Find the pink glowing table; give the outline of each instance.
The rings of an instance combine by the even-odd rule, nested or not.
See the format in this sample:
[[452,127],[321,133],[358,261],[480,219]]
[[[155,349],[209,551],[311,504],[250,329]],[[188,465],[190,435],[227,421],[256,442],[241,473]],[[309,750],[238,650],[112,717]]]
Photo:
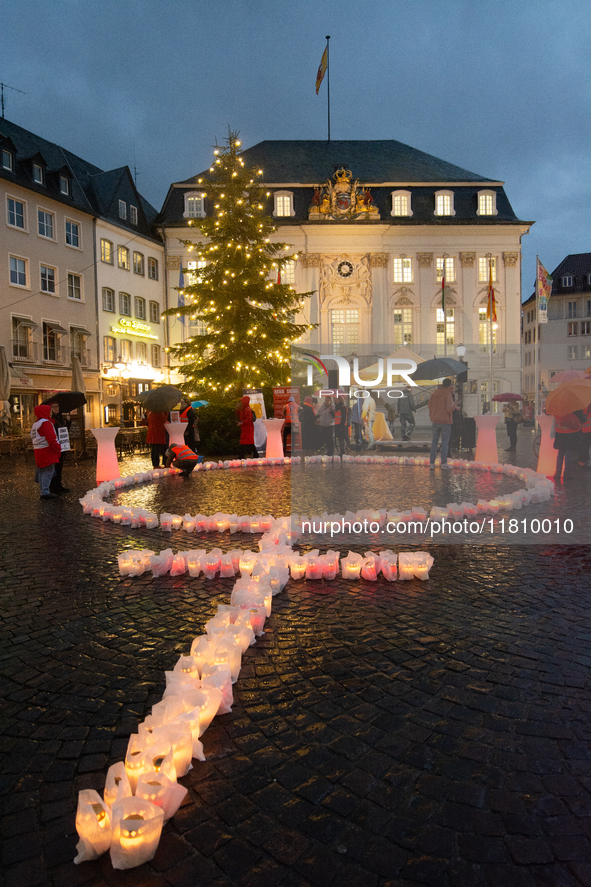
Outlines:
[[553,416],[542,414],[544,415],[536,415],[535,417],[540,427],[542,434],[536,472],[549,476],[553,476],[556,472],[557,456],[557,451],[553,446],[553,440],[550,438],[552,427]]
[[498,456],[496,436],[496,427],[500,419],[500,415],[488,414],[474,417],[478,430],[477,445],[474,460],[490,464],[498,463]]
[[281,435],[281,431],[285,420],[281,419],[263,419],[262,421],[267,431],[266,458],[284,458],[283,444]]
[[96,480],[97,484],[120,477],[120,470],[115,445],[115,439],[120,429],[117,427],[105,427],[103,428],[92,428],[90,429],[97,442],[97,459]]
[[177,422],[172,423],[168,422],[164,424],[169,436],[169,445],[185,445],[184,432],[187,427],[187,423]]

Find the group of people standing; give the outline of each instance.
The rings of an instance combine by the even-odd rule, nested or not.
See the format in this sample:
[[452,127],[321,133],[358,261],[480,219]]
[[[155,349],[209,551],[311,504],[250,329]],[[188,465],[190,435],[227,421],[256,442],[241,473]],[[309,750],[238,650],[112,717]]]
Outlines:
[[337,397],[325,396],[320,404],[317,398],[306,396],[303,406],[299,410],[299,419],[301,427],[302,447],[304,455],[312,455],[324,447],[326,455],[333,456],[336,447],[340,456],[347,452],[350,420],[350,411],[343,396],[339,395]]
[[152,465],[154,469],[159,468],[162,459],[162,467],[168,467],[172,464],[181,469],[185,475],[190,474],[198,461],[197,444],[199,440],[198,425],[198,417],[188,398],[184,397],[180,403],[180,421],[186,425],[184,432],[184,446],[178,445],[169,445],[168,434],[165,426],[169,419],[169,412],[157,412],[148,410],[144,421],[147,426],[147,443],[150,447]]

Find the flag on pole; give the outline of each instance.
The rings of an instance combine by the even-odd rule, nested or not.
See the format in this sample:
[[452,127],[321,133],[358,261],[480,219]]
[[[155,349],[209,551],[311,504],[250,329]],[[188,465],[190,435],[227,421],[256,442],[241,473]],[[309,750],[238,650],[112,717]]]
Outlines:
[[318,95],[320,87],[326,73],[327,68],[328,64],[328,43],[322,56],[320,65],[318,69],[316,80],[316,94]]
[[538,313],[538,323],[548,323],[547,309],[549,298],[550,300],[553,279],[542,264],[537,257],[536,282]]
[[281,283],[281,269],[279,266],[278,270],[277,279],[277,284],[280,285]]
[[489,281],[487,305],[487,320],[492,320],[493,324],[497,322],[496,302],[493,285],[492,256],[489,259]]

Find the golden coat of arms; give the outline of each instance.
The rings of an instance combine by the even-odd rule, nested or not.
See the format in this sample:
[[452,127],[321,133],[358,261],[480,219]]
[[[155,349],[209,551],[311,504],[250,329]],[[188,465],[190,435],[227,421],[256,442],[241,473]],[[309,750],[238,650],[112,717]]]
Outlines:
[[357,219],[364,218],[379,219],[380,215],[375,205],[369,188],[360,184],[358,179],[353,180],[352,171],[340,167],[323,185],[316,187],[309,210],[309,219]]

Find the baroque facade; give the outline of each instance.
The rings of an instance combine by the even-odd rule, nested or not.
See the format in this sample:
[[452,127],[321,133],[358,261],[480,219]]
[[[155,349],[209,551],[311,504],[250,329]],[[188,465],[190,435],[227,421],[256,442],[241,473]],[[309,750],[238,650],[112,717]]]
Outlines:
[[55,390],[70,390],[73,356],[80,358],[87,392],[86,427],[103,425],[105,421],[122,421],[124,401],[160,376],[165,332],[159,316],[164,306],[164,246],[155,226],[156,210],[138,193],[128,167],[105,172],[65,149],[3,118],[0,122],[0,202],[2,206],[0,265],[0,343],[5,349],[11,371],[11,408],[14,419],[26,429],[34,422],[33,407]]
[[[395,141],[264,141],[242,152],[245,165],[263,169],[263,181],[269,193],[268,209],[278,225],[278,236],[298,252],[298,260],[286,273],[297,291],[314,291],[299,319],[318,326],[301,345],[347,356],[371,352],[389,354],[402,344],[426,359],[445,352],[454,358],[456,345],[465,343],[474,412],[488,400],[490,363],[486,309],[491,264],[497,309],[494,337],[493,372],[495,391],[521,391],[520,329],[521,313],[521,238],[533,223],[516,218],[501,182],[487,179]],[[191,257],[178,240],[199,241],[198,220],[211,211],[205,186],[196,184],[207,172],[171,185],[161,215],[169,262],[186,269]],[[175,305],[174,274],[170,278],[169,303]],[[441,307],[443,274],[445,278],[445,317]],[[172,341],[183,332],[173,329]]]

